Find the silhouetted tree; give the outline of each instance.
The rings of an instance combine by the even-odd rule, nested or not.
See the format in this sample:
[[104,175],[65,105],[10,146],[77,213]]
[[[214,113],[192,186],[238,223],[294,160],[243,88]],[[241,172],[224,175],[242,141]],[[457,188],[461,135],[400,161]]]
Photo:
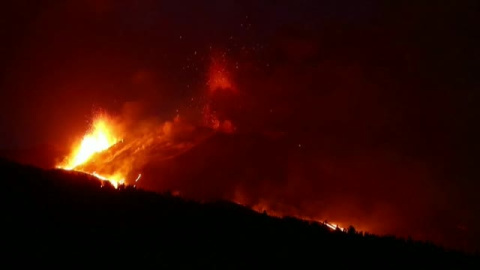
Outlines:
[[353,235],[357,234],[356,233],[356,230],[353,225],[350,225],[347,230],[348,234]]

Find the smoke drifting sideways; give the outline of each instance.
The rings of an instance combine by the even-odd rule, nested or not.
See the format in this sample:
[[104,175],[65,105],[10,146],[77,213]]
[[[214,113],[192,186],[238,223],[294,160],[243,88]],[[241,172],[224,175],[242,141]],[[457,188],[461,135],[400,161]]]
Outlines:
[[[1,133],[1,143],[31,146],[44,143],[53,146],[48,149],[57,164],[88,128],[92,110],[105,109],[117,122],[123,141],[84,165],[85,170],[112,172],[118,163],[127,164],[128,180],[143,174],[138,187],[161,192],[170,191],[185,197],[201,200],[227,199],[267,212],[328,221],[374,233],[406,236],[466,249],[477,249],[480,238],[479,202],[472,190],[478,189],[473,151],[476,139],[471,135],[476,103],[471,101],[473,83],[468,74],[471,48],[467,40],[456,38],[455,29],[461,27],[459,18],[433,17],[431,21],[449,26],[436,31],[438,25],[422,19],[421,7],[391,7],[379,5],[323,14],[312,0],[306,7],[264,3],[191,4],[193,13],[176,4],[157,4],[147,1],[135,5],[86,0],[86,4],[56,5],[38,11],[20,35],[12,31],[11,36],[13,54],[8,60],[9,68],[2,78],[5,98],[0,101],[3,110],[11,112],[11,118],[0,113],[3,126],[12,131]],[[411,24],[397,24],[404,17],[410,18]],[[457,48],[447,41],[455,37]]]

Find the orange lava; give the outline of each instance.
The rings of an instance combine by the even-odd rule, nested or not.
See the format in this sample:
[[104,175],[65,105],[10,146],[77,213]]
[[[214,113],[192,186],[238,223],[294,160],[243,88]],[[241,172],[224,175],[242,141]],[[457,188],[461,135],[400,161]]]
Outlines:
[[208,83],[210,95],[217,91],[223,91],[236,92],[233,82],[231,78],[231,74],[228,69],[227,60],[224,54],[219,55],[214,55],[212,58],[209,70],[209,76]]
[[91,129],[87,132],[79,143],[73,147],[73,149],[69,156],[66,157],[64,161],[60,163],[57,167],[62,169],[78,171],[90,174],[103,181],[108,181],[116,188],[125,182],[125,175],[119,172],[109,175],[103,175],[93,171],[89,171],[79,168],[82,165],[90,161],[95,155],[108,149],[120,141],[121,139],[116,132],[113,124],[109,118],[105,115],[99,115],[93,121]]

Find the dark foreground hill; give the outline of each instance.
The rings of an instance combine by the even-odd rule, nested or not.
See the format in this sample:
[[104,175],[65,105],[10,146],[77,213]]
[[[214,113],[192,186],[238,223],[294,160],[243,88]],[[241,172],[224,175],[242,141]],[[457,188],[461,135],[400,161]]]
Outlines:
[[47,171],[0,160],[2,210],[1,245],[2,262],[16,264],[58,263],[71,267],[81,264],[97,265],[102,262],[110,266],[127,264],[165,266],[172,268],[269,268],[282,267],[319,269],[333,267],[339,269],[348,267],[391,268],[474,268],[478,261],[478,257],[442,249],[431,244],[350,232],[332,231],[320,224],[314,224],[290,218],[280,219],[257,213],[238,205],[226,202],[208,203],[203,204],[184,200],[167,194],[161,195],[126,187],[117,190],[108,185],[101,186],[95,178],[79,173],[54,170]]

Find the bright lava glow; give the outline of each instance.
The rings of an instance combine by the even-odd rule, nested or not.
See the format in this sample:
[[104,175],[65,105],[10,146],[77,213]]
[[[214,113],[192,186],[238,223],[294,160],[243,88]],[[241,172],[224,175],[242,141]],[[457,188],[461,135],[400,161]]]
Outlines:
[[[103,181],[108,181],[116,188],[125,183],[125,176],[119,173],[116,173],[112,175],[102,175],[96,172],[88,172],[78,167],[86,163],[96,154],[108,149],[121,140],[115,133],[112,125],[107,117],[103,116],[98,116],[93,122],[91,129],[83,138],[80,144],[74,148],[70,155],[57,167],[62,169],[69,170],[79,171],[90,174]],[[138,180],[141,175],[139,175]]]
[[71,170],[80,165],[85,163],[95,154],[103,151],[109,148],[115,144],[119,141],[114,135],[112,130],[108,123],[107,118],[101,117],[94,121],[91,132],[86,134],[80,144],[73,152],[67,160],[66,164],[61,165],[62,168],[69,170]]
[[117,190],[118,186],[118,185],[122,185],[125,183],[125,179],[120,177],[123,177],[119,175],[107,176],[107,177],[97,174],[99,173],[93,172],[92,175],[103,181],[109,181]]
[[344,231],[344,229],[337,225],[326,222],[324,222],[322,223],[331,229],[334,230],[339,229],[340,231]]

